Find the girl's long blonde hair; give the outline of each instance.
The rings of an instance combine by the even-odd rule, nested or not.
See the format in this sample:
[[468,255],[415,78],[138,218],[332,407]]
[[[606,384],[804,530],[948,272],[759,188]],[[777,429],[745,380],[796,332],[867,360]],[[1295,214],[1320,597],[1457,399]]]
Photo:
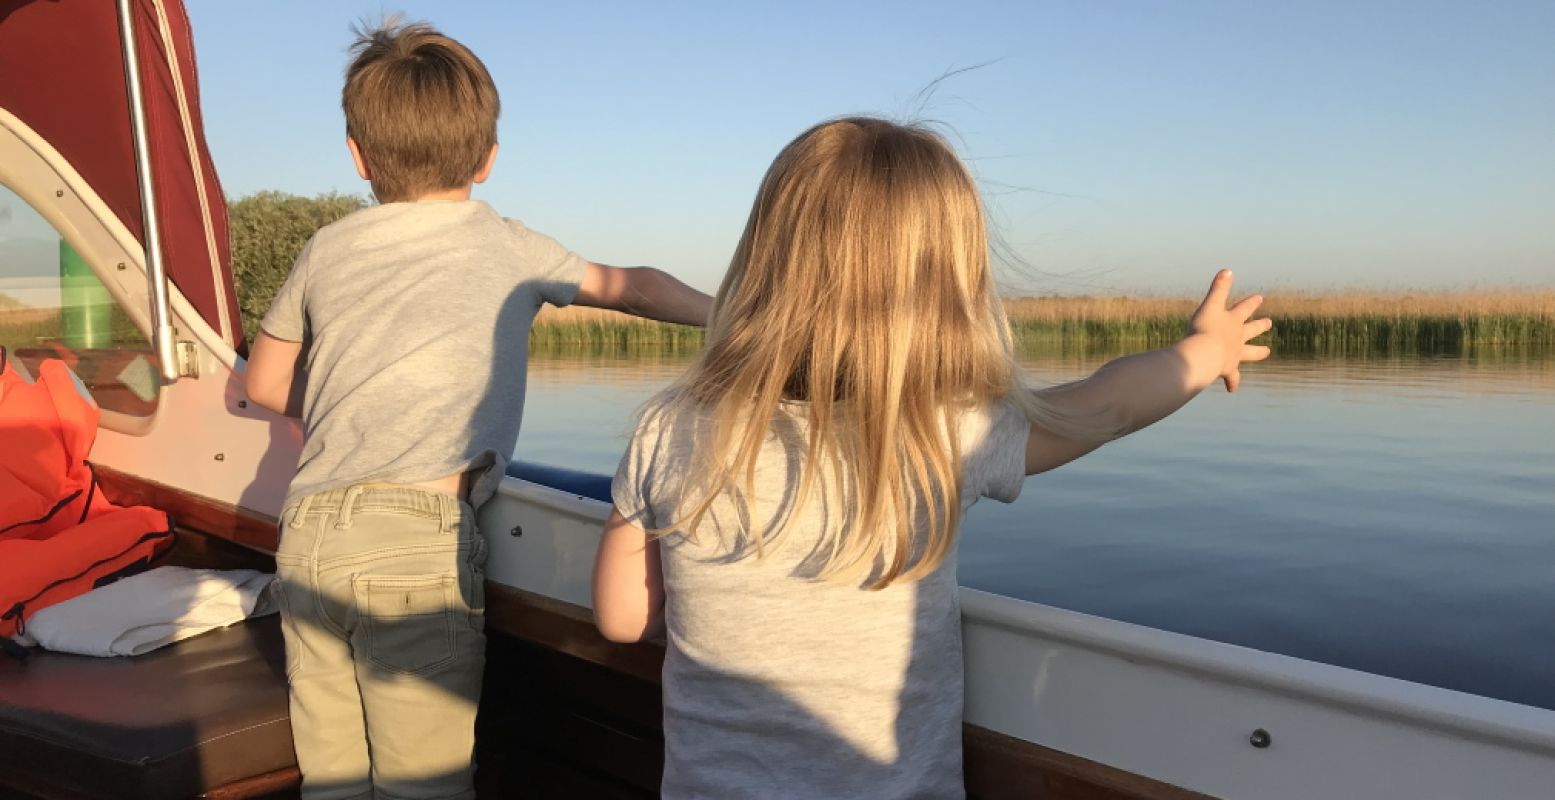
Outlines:
[[[788,500],[795,509],[815,490],[826,467],[843,481],[847,512],[835,536],[823,545],[819,576],[859,582],[872,589],[927,575],[943,561],[954,542],[962,504],[957,420],[966,409],[1008,399],[1035,421],[1062,429],[1075,427],[1022,384],[1014,360],[1011,335],[989,266],[989,246],[979,194],[966,168],[940,136],[923,127],[855,116],[826,122],[807,130],[783,149],[766,174],[714,304],[704,349],[676,386],[667,391],[661,412],[688,411],[711,423],[707,437],[698,443],[693,484],[701,489],[673,527],[692,533],[719,495],[755,497],[756,460],[784,400],[801,400],[807,440],[797,490]],[[786,529],[791,513],[765,531],[749,514],[741,515],[754,529],[742,532],[759,554]]]

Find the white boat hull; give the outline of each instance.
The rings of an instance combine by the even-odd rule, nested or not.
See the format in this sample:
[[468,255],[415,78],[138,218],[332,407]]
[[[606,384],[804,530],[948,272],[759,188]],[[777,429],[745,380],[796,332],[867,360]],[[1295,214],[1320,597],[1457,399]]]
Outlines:
[[[963,605],[968,723],[1187,789],[1221,797],[1266,800],[1307,800],[1314,797],[1538,800],[1555,797],[1555,712],[1194,638],[965,589]],[[509,478],[480,519],[491,547],[490,580],[582,606],[589,605],[589,567],[609,504]],[[1268,734],[1268,746],[1256,748],[1250,740],[1258,729]]]

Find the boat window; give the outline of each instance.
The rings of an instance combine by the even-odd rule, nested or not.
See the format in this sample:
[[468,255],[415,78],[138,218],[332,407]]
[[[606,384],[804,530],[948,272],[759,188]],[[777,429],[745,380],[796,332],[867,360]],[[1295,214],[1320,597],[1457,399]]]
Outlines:
[[160,382],[148,339],[117,304],[90,268],[53,226],[12,191],[0,184],[0,345],[30,374],[35,375],[42,360],[58,357],[74,370],[103,409],[134,416],[150,416],[156,409]]

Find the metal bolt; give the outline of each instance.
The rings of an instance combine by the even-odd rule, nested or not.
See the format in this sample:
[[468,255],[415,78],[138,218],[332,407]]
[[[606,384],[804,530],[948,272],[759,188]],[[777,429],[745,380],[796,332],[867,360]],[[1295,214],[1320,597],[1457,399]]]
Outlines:
[[1253,731],[1249,738],[1249,743],[1254,747],[1260,749],[1268,748],[1272,742],[1272,738],[1269,732],[1261,727]]
[[237,403],[238,408],[245,409],[249,406],[246,400],[239,400]]
[[225,457],[223,453],[217,453],[214,457],[215,461],[221,462],[225,460]]
[[510,531],[510,536],[515,537],[521,537],[523,534],[523,530],[521,525],[515,525]]
[[64,191],[61,189],[57,189],[55,193],[56,198],[62,198],[64,195]]
[[124,271],[127,269],[126,264],[122,262],[118,262],[116,265],[117,271]]

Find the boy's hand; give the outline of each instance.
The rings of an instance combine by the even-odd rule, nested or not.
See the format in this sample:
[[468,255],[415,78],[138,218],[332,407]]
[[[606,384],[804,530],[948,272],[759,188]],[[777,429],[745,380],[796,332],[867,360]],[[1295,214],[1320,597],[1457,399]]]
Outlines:
[[1250,319],[1264,299],[1258,295],[1250,296],[1228,309],[1227,305],[1234,277],[1229,269],[1217,273],[1205,298],[1190,320],[1190,334],[1184,345],[1192,345],[1194,360],[1217,369],[1208,382],[1217,378],[1223,381],[1228,392],[1236,391],[1240,382],[1240,365],[1244,362],[1261,361],[1270,355],[1268,346],[1248,344],[1250,340],[1270,330],[1273,322],[1268,318]]

